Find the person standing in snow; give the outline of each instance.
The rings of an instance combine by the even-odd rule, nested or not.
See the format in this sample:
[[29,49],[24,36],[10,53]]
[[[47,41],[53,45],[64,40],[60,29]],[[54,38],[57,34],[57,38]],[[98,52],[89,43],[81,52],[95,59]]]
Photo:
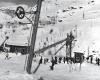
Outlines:
[[51,63],[52,63],[50,67],[51,70],[54,70],[55,61],[52,56]]
[[59,57],[59,63],[61,63],[62,57]]
[[6,53],[5,61],[7,59],[8,60],[9,59],[9,55],[10,54]]
[[70,58],[66,57],[67,65],[68,63],[68,59]]
[[100,64],[100,59],[98,58],[96,58],[96,62],[99,67]]
[[57,64],[57,57],[55,55],[55,64]]
[[65,64],[66,59],[64,56],[63,61]]
[[91,65],[92,64],[93,58],[93,56],[91,56],[90,61]]
[[9,53],[8,55],[9,49],[10,48],[4,47],[4,50],[6,54],[5,60],[6,58],[8,61],[9,57]]
[[88,63],[89,57],[89,56],[86,58],[86,59]]

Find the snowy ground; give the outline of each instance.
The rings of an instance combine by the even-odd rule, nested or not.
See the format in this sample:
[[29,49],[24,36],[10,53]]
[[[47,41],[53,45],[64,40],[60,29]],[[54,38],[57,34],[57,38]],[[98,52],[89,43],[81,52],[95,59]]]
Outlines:
[[[44,80],[100,80],[100,66],[97,66],[97,65],[84,62],[82,65],[82,69],[80,71],[79,69],[79,65],[76,65],[76,69],[76,70],[69,71],[69,66],[66,62],[65,65],[63,62],[60,64],[55,65],[54,69],[52,72],[49,67],[51,64],[49,63],[45,64],[41,64],[41,65],[38,70],[35,74],[28,75],[25,71],[24,69],[25,61],[26,56],[24,55],[25,56],[20,56],[12,57],[11,59],[7,60],[3,59],[5,58],[0,58],[0,80],[23,80],[21,79],[26,80],[37,80],[41,77],[43,77]],[[35,64],[34,62],[33,65]],[[75,70],[75,67],[73,67],[74,68]]]
[[83,63],[81,72],[79,69],[79,65],[77,65],[77,70],[75,71],[71,71],[70,73],[68,64],[59,64],[55,66],[55,70],[53,71],[48,70],[47,68],[47,70],[45,69],[48,67],[45,66],[46,68],[44,68],[45,70],[41,70],[43,69],[42,66],[41,66],[39,70],[35,75],[38,75],[36,74],[41,75],[43,76],[45,80],[99,80],[100,78],[99,74],[100,72],[100,67],[97,66],[92,64]]

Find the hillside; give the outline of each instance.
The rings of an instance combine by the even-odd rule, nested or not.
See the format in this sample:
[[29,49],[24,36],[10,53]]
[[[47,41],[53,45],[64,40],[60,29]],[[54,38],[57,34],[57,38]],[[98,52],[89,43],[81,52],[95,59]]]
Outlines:
[[[92,29],[91,26],[97,25],[98,28],[99,22],[96,21],[99,21],[99,4],[98,0],[93,1],[87,0],[89,1],[83,0],[64,0],[45,0],[44,2],[43,0],[42,6],[40,18],[40,22],[41,22],[39,26],[44,28],[39,28],[36,42],[36,49],[38,49],[41,45],[43,48],[44,42],[46,42],[46,38],[49,37],[49,42],[47,42],[47,44],[52,44],[50,43],[57,42],[59,40],[66,38],[67,32],[68,34],[71,30],[75,30],[77,25],[77,38],[76,46],[75,50],[78,50],[83,52],[86,51],[86,50],[89,45],[93,45],[91,44],[94,40],[94,37],[90,34],[92,33],[91,30]],[[31,25],[20,25],[15,21],[27,22],[27,19],[25,18],[22,20],[20,20],[16,17],[13,18],[6,14],[4,14],[1,12],[2,15],[1,16],[2,22],[0,23],[4,22],[4,27],[3,27],[1,32],[4,32],[0,34],[2,35],[0,36],[4,35],[3,37],[8,35],[10,38],[7,42],[8,44],[17,45],[28,45],[28,43],[30,32]],[[27,12],[29,7],[25,5],[22,5],[25,9]],[[52,28],[53,32],[54,33],[49,33]],[[13,7],[13,6],[9,8],[11,8],[15,9],[17,7]],[[9,22],[10,20],[11,24],[6,22]],[[3,33],[7,33],[6,35]],[[47,23],[50,22],[51,20],[51,23]],[[0,42],[1,44],[2,42],[2,41]],[[75,34],[76,36],[76,33],[74,33]],[[81,41],[82,39],[82,43]],[[15,24],[12,24],[13,23]],[[13,32],[14,31],[16,32]],[[51,38],[53,39],[50,39]]]

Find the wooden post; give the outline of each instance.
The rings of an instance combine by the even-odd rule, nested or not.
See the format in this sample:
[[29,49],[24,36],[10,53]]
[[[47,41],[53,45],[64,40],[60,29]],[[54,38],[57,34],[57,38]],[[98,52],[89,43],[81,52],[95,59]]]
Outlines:
[[72,57],[72,42],[74,39],[74,37],[71,31],[70,33],[70,37],[69,48],[70,57]]
[[66,45],[66,57],[68,57],[68,45]]
[[40,14],[42,2],[42,0],[38,0],[37,4],[37,8],[35,17],[34,26],[33,27],[31,41],[30,48],[28,57],[26,69],[27,73],[31,74],[32,61],[34,56],[34,51],[36,38],[37,33],[38,25]]
[[67,39],[69,40],[66,40],[66,57],[70,57],[70,52],[69,47],[70,43],[69,45],[70,41],[70,38],[68,32],[67,35]]
[[66,52],[67,50],[66,54],[66,58],[67,56],[71,57],[71,34],[67,34],[68,41],[66,41]]

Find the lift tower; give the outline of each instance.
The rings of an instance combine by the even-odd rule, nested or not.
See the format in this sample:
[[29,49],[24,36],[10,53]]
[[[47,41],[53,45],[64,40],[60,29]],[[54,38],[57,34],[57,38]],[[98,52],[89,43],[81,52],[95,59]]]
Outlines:
[[42,2],[44,0],[38,0],[37,3],[37,8],[35,17],[34,26],[33,27],[31,41],[30,48],[28,57],[26,70],[30,75],[31,73],[32,61],[35,53],[34,52],[35,44],[37,32],[39,19],[40,15],[41,8]]

